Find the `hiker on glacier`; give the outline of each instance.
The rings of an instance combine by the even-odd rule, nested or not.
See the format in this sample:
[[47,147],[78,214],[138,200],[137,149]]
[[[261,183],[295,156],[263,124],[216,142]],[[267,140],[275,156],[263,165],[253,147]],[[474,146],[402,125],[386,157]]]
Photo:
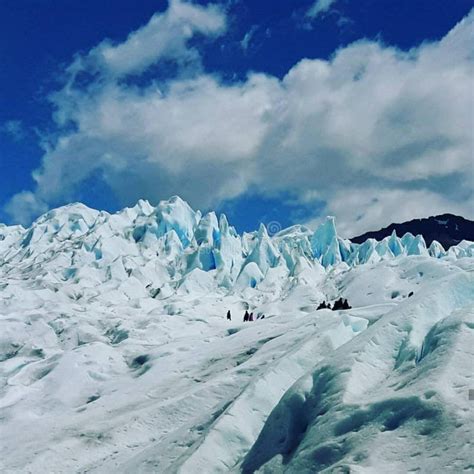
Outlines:
[[228,310],[227,315],[227,320],[230,321],[231,321],[232,317],[231,319],[231,314],[230,310]]
[[332,310],[333,308],[333,311],[344,309],[343,306],[343,300],[341,296],[339,299],[335,301]]
[[344,310],[351,309],[351,307],[348,302],[347,299],[343,299],[341,296],[338,300],[336,300],[332,309],[334,310],[332,311],[340,310]]
[[243,320],[244,322],[248,322],[249,320],[249,314],[247,310],[246,309]]

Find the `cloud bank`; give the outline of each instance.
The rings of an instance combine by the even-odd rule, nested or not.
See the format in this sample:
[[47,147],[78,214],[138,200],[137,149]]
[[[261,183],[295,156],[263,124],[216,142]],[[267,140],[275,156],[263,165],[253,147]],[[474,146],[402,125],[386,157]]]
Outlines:
[[[202,68],[199,51],[190,40],[197,36],[214,38],[225,34],[227,18],[217,6],[202,7],[173,0],[166,12],[154,15],[147,25],[130,34],[122,44],[104,41],[87,53],[77,56],[67,70],[63,88],[53,95],[57,132],[44,143],[45,152],[41,167],[33,172],[37,187],[14,197],[6,208],[16,220],[26,222],[40,209],[74,198],[83,183],[97,173],[122,204],[129,204],[142,197],[155,201],[178,193],[196,207],[212,207],[256,188],[261,194],[290,193],[303,205],[326,201],[325,213],[336,215],[343,232],[348,236],[396,221],[448,211],[473,217],[473,93],[474,53],[472,45],[473,12],[441,40],[404,51],[372,41],[359,41],[335,52],[330,60],[304,59],[294,65],[282,79],[263,73],[249,73],[244,81],[228,82]],[[159,69],[166,60],[177,66],[174,74],[166,79],[150,76],[142,84],[127,80]]]

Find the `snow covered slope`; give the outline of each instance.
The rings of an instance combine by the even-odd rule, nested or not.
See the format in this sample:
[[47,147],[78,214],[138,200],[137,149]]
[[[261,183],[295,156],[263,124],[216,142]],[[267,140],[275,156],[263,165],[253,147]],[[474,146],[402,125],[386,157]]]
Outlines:
[[[238,235],[223,216],[195,212],[177,196],[154,207],[143,201],[112,216],[77,203],[48,212],[28,228],[0,226],[0,467],[2,472],[160,472],[172,473],[219,472],[467,472],[474,469],[472,403],[468,399],[468,390],[474,388],[474,243],[464,241],[447,252],[436,242],[427,247],[422,237],[409,234],[356,244],[338,237],[333,217],[326,220],[315,232],[298,225],[270,237],[263,226],[254,233]],[[345,296],[354,308],[344,311],[316,310],[319,302]],[[243,324],[242,316],[246,308],[266,318]],[[234,320],[224,318],[230,308]]]

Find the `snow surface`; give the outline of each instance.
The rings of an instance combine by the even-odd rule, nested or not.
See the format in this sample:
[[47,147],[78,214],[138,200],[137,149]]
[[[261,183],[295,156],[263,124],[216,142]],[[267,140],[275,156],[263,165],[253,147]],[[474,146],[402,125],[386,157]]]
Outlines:
[[[177,196],[154,207],[145,201],[112,215],[76,203],[46,213],[29,228],[0,226],[0,466],[2,472],[63,473],[76,472],[243,473],[386,472],[473,472],[473,404],[467,393],[474,388],[474,243],[465,241],[446,252],[438,242],[427,248],[422,236],[393,234],[379,242],[371,239],[359,245],[338,237],[334,218],[328,218],[315,232],[298,225],[270,237],[264,227],[240,237],[223,216],[195,212]],[[345,296],[354,308],[345,311],[315,310],[322,300],[333,300]],[[243,324],[242,317],[246,308],[266,318]],[[233,321],[226,321],[226,310],[232,311]]]

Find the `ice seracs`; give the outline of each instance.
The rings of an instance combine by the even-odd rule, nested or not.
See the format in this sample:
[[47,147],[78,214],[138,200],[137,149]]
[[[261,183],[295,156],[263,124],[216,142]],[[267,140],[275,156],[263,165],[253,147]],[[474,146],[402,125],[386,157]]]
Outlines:
[[397,236],[395,230],[394,230],[391,235],[388,239],[387,243],[388,247],[392,253],[395,257],[401,255],[403,252],[403,246],[401,241]]
[[446,255],[446,253],[444,249],[440,243],[435,240],[434,239],[429,247],[428,251],[431,257],[440,258]]
[[428,255],[428,250],[427,252],[426,244],[422,236],[421,235],[417,235],[414,239],[413,238],[407,247],[407,254],[410,255]]
[[199,222],[201,217],[201,213],[193,211],[187,203],[177,196],[173,196],[170,200],[160,202],[155,210],[158,227],[159,236],[165,235],[169,231],[174,230],[182,243],[183,247],[187,247],[192,241],[196,227]]
[[[311,239],[311,247],[313,252],[313,256],[326,266],[328,265],[332,265],[337,262],[341,262],[341,257],[337,240],[337,234],[335,224],[335,217],[329,216],[318,226]],[[323,263],[324,260],[326,264]]]
[[[328,269],[343,265],[354,266],[407,256],[430,256],[434,258],[460,258],[473,256],[473,243],[464,242],[446,252],[437,242],[433,242],[428,250],[422,236],[408,233],[399,238],[395,233],[379,242],[371,238],[362,244],[355,244],[338,236],[334,217],[327,217],[313,232],[305,226],[292,226],[271,237],[263,224],[257,232],[240,235],[229,224],[225,215],[218,216],[212,211],[204,215],[192,209],[185,201],[176,196],[153,207],[149,202],[141,200],[134,206],[113,214],[97,211],[78,203],[52,210],[40,217],[29,228],[1,226],[0,231],[0,258],[7,266],[17,265],[18,269],[36,267],[43,272],[60,273],[71,281],[75,271],[86,272],[91,281],[118,282],[137,274],[144,285],[154,281],[149,272],[145,278],[142,268],[160,268],[161,287],[178,288],[184,281],[185,277],[196,269],[209,273],[219,287],[230,289],[235,285],[258,286],[270,270],[280,266],[290,277],[304,272],[306,280],[311,281],[310,272],[319,273],[319,266]],[[127,260],[126,269],[121,263],[125,256]]]
[[265,275],[269,268],[275,267],[279,261],[280,254],[274,246],[268,234],[265,226],[261,224],[258,232],[255,238],[252,249],[244,262],[244,267],[250,263],[254,262],[263,274]]

